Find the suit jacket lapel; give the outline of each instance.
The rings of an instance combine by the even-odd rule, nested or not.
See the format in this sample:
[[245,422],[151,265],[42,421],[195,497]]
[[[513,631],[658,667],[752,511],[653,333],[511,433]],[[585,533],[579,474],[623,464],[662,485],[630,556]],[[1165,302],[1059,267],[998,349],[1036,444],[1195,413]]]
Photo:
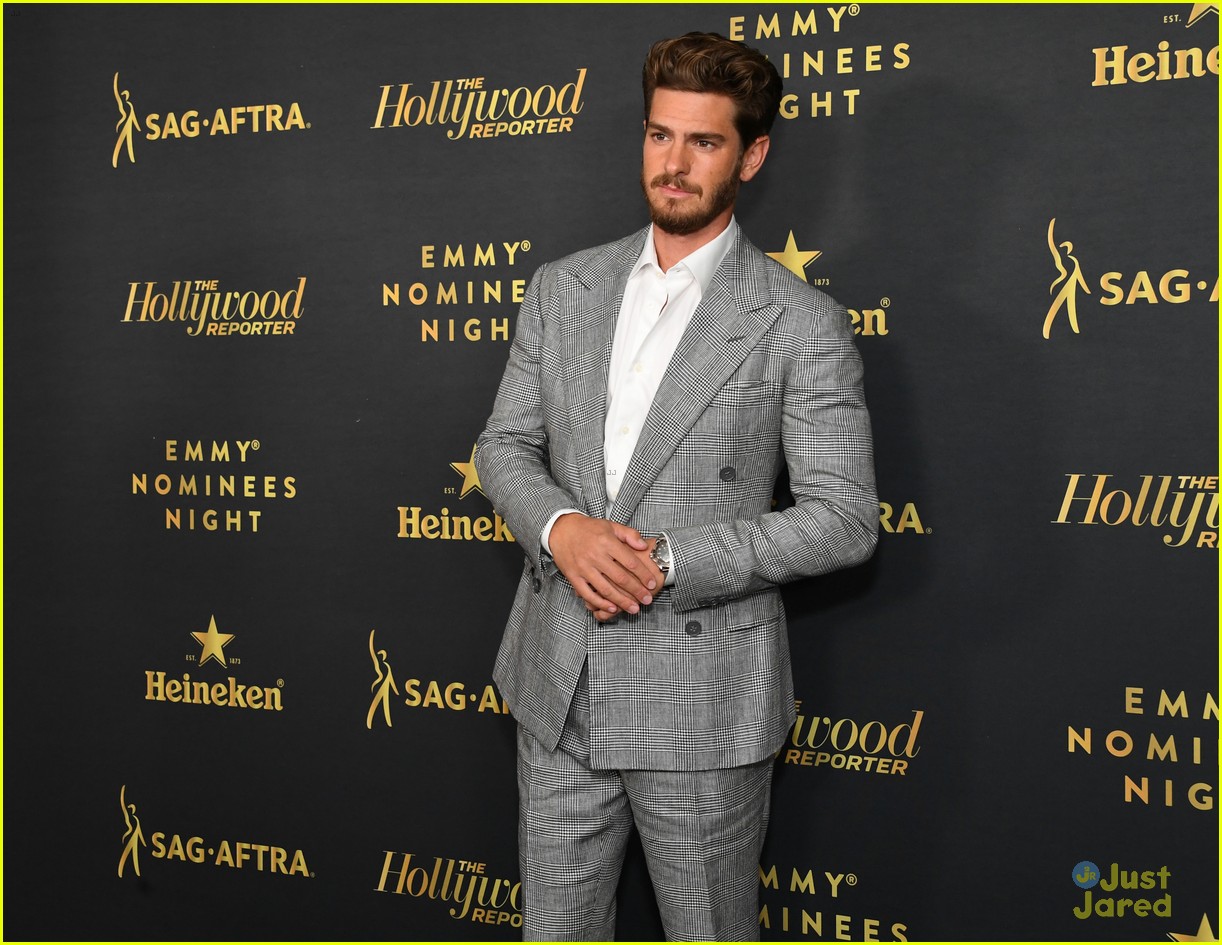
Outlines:
[[562,293],[574,292],[574,300],[563,299],[564,390],[568,401],[568,412],[587,513],[597,517],[605,517],[607,509],[604,450],[604,430],[607,411],[607,380],[615,327],[628,275],[641,253],[647,232],[646,228],[631,236],[608,245],[604,251],[574,267],[572,273],[576,280],[572,286],[559,286]]
[[[651,485],[711,401],[780,314],[780,308],[770,302],[763,270],[767,260],[740,233],[701,301],[683,335],[660,384],[615,502],[607,517],[626,523]],[[597,432],[600,442],[604,431],[601,422]]]

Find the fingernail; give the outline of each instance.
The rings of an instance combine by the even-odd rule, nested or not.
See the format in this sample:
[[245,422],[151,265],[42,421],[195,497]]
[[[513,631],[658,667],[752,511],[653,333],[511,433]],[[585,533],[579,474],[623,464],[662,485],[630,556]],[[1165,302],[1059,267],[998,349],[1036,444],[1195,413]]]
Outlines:
[[656,582],[652,580],[649,580],[647,586],[651,590],[656,588]]
[[642,600],[642,604],[647,605],[652,603],[652,595],[646,595]]

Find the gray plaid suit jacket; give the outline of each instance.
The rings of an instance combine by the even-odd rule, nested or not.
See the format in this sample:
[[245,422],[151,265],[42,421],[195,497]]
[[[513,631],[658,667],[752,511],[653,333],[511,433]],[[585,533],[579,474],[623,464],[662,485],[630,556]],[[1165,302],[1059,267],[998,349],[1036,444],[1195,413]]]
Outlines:
[[[618,311],[629,272],[643,249],[646,229],[627,238],[569,256],[537,270],[524,297],[504,374],[487,428],[478,439],[475,461],[483,488],[527,554],[524,569],[495,665],[494,679],[518,722],[550,749],[558,742],[583,664],[587,659],[591,709],[591,765],[596,768],[698,770],[751,764],[777,752],[795,718],[788,638],[779,584],[865,561],[875,549],[878,518],[870,425],[863,392],[861,363],[846,310],[763,254],[739,234],[692,318],[664,376],[615,502],[607,505],[603,455],[608,366]],[[666,532],[674,555],[675,581],[637,614],[597,623],[540,545],[541,531],[554,512],[566,507],[631,525],[647,537]],[[785,463],[796,505],[773,512],[773,488]]]

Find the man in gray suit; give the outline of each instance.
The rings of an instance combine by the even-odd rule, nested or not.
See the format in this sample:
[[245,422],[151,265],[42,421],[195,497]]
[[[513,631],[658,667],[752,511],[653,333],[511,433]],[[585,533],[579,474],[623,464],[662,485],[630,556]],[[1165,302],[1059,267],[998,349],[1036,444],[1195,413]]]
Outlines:
[[[519,725],[520,854],[526,939],[608,940],[614,937],[616,887],[630,829],[639,831],[668,940],[758,940],[758,862],[767,824],[773,761],[796,717],[781,583],[863,562],[873,553],[878,523],[870,428],[851,325],[844,309],[760,252],[741,233],[732,215],[739,184],[756,176],[766,159],[782,81],[761,53],[716,35],[695,33],[653,45],[644,68],[645,119],[642,182],[653,225],[631,236],[540,267],[524,297],[503,380],[474,460],[484,489],[524,548],[527,559],[493,674]],[[774,512],[772,492],[784,467],[796,504]]]

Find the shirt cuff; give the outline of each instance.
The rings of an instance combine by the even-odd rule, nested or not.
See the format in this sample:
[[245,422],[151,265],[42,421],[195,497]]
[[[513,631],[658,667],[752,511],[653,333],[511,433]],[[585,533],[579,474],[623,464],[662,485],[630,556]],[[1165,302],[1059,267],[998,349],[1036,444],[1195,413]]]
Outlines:
[[550,533],[557,519],[563,515],[572,513],[583,514],[580,510],[572,508],[563,508],[553,514],[545,524],[541,532],[540,541],[541,546],[548,555],[552,555],[549,542]]

